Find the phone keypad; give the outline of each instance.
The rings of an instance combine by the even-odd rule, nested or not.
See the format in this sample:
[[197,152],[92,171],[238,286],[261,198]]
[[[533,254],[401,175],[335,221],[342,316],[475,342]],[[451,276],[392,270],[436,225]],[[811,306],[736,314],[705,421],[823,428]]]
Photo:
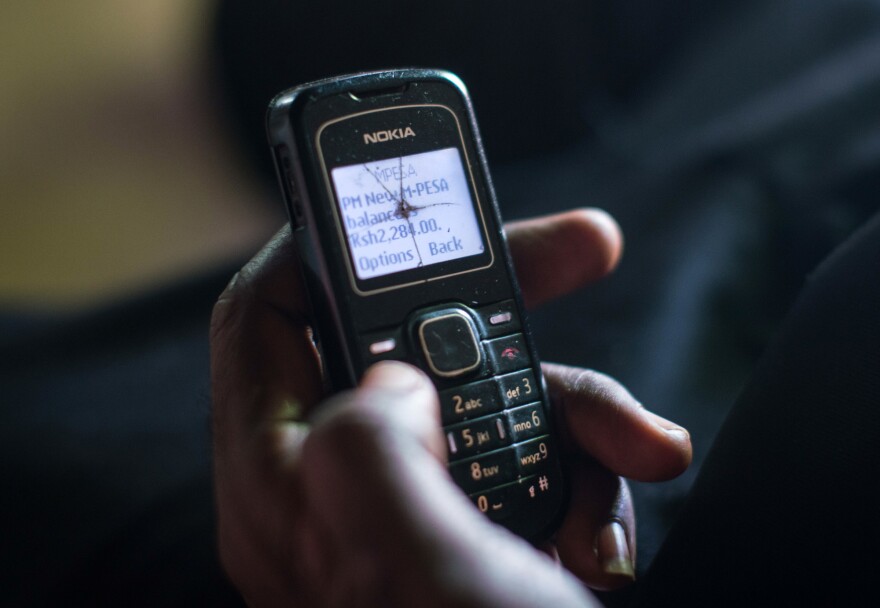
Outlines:
[[540,521],[542,504],[561,504],[563,485],[556,445],[551,440],[540,377],[536,378],[514,302],[506,301],[474,310],[458,306],[431,309],[418,315],[410,327],[417,355],[438,386],[451,476],[481,511],[496,522],[521,527],[523,519],[533,515]]

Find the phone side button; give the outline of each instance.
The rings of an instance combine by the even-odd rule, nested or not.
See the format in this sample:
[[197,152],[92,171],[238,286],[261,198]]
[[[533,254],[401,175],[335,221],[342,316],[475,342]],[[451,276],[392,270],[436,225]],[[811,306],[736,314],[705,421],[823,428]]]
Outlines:
[[295,231],[301,229],[305,226],[305,219],[301,201],[296,182],[294,178],[293,169],[290,152],[286,145],[280,145],[273,148],[276,163],[279,173],[281,188],[287,203],[291,228]]
[[304,228],[306,224],[306,220],[302,201],[295,189],[294,191],[293,189],[291,199],[291,209],[290,218],[293,232]]
[[293,176],[292,169],[289,168],[285,170],[284,177],[287,188],[285,192],[288,198],[289,210],[289,217],[292,229],[294,231],[299,230],[305,227],[305,217],[302,200],[299,194],[298,188]]

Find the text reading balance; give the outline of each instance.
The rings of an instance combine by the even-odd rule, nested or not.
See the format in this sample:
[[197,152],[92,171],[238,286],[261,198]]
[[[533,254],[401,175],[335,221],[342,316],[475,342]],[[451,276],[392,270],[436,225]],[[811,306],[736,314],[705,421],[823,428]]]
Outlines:
[[412,155],[334,168],[331,173],[337,196],[341,222],[345,232],[354,270],[359,279],[365,279],[482,253],[485,248],[459,151],[452,147]]

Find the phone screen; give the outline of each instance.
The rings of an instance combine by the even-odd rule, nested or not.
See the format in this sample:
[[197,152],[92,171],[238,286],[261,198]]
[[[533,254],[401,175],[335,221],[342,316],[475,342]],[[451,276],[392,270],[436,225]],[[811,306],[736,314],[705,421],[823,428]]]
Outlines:
[[482,254],[485,247],[470,186],[458,147],[449,148],[337,167],[331,171],[339,212],[356,275],[361,281],[434,264]]

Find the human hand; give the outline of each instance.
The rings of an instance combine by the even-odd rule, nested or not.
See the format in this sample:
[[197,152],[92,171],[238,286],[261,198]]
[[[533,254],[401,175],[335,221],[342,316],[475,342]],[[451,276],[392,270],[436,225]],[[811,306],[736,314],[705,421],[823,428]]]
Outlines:
[[[324,404],[319,362],[310,337],[307,303],[290,234],[285,229],[238,274],[217,303],[212,321],[215,475],[221,560],[233,581],[251,605],[354,606],[467,606],[590,605],[591,600],[575,577],[556,566],[548,556],[485,519],[451,481],[444,467],[445,457],[435,391],[422,373],[402,363],[374,365],[356,390],[334,396]],[[635,550],[633,507],[621,475],[642,480],[661,480],[678,474],[690,461],[690,443],[685,431],[647,412],[615,381],[594,372],[547,364],[545,373],[567,441],[572,473],[572,504],[554,543],[560,559],[573,574],[596,588],[614,588],[630,580]],[[620,252],[620,236],[615,224],[602,212],[580,211],[509,225],[508,236],[526,302],[534,306],[602,276],[614,267]]]

